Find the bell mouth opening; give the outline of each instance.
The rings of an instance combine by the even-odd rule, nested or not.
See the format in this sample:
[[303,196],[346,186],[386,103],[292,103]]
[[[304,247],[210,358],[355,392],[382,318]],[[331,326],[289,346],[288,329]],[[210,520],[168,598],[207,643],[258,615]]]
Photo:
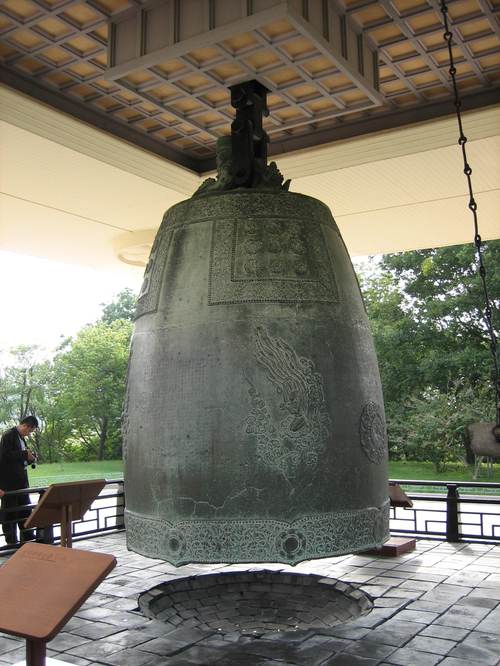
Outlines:
[[226,634],[239,634],[257,637],[279,632],[323,631],[355,619],[370,612],[374,604],[369,596],[352,586],[336,579],[310,574],[264,570],[257,571],[225,572],[197,575],[168,581],[150,589],[139,596],[139,608],[147,617],[162,621],[172,630],[182,626]]

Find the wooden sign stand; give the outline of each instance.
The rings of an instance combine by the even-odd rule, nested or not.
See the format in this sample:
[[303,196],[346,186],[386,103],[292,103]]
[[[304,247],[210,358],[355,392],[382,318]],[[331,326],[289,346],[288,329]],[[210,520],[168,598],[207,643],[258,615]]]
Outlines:
[[67,548],[62,548],[30,542],[23,545],[0,569],[0,632],[21,637],[26,639],[26,661],[15,666],[47,666],[67,663],[46,657],[46,644],[55,637],[77,610],[116,565],[116,558],[111,555]]
[[96,480],[80,481],[64,483],[52,484],[43,495],[37,506],[23,524],[25,528],[44,528],[59,522],[61,526],[61,547],[72,548],[72,524],[74,520],[81,520],[105,486],[105,479]]
[[390,505],[394,507],[411,508],[413,507],[413,502],[406,494],[400,486],[399,484],[393,481],[389,481],[389,493]]

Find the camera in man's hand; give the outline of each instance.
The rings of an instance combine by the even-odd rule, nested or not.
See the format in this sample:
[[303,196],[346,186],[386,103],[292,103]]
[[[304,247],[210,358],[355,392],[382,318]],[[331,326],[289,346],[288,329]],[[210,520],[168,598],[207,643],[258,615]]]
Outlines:
[[36,454],[32,451],[28,451],[27,456],[28,463],[29,463],[32,469],[36,469],[37,458]]

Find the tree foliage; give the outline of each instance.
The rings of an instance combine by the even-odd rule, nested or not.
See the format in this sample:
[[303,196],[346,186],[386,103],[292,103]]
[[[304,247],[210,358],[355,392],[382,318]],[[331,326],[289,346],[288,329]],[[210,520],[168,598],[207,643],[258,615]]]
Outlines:
[[[484,296],[476,265],[474,248],[471,244],[383,256],[374,273],[360,277],[377,351],[386,406],[390,452],[393,457],[434,461],[437,471],[441,470],[447,461],[462,459],[464,451],[463,442],[466,426],[475,421],[494,420],[493,366],[484,316]],[[500,300],[500,240],[487,243],[484,254],[494,326],[498,332]]]
[[54,462],[63,458],[70,460],[83,460],[121,457],[121,435],[120,426],[129,346],[132,330],[133,294],[128,289],[118,295],[116,300],[104,307],[103,315],[99,321],[80,330],[75,337],[65,340],[50,361],[37,361],[38,348],[25,346],[10,350],[11,363],[0,374],[0,422],[3,427],[10,427],[27,414],[33,414],[39,419],[41,427],[36,436],[36,444],[41,462]]
[[474,386],[468,383],[455,383],[443,391],[435,387],[430,387],[409,397],[402,404],[390,403],[386,405],[388,425],[389,447],[393,458],[433,462],[437,473],[445,472],[447,463],[455,461],[468,462],[466,426],[474,422],[492,420],[492,404],[491,393],[485,385]]
[[[405,310],[417,325],[421,340],[423,335],[427,354],[427,362],[424,367],[427,380],[445,390],[450,382],[467,378],[470,382],[484,381],[490,376],[492,365],[484,313],[484,300],[482,284],[477,271],[474,245],[468,244],[429,250],[424,250],[385,256],[383,262],[384,269],[403,289],[405,296]],[[493,307],[494,324],[498,332],[500,300],[500,241],[492,241],[485,245],[484,260],[487,267],[488,288]]]
[[39,372],[39,366],[36,359],[39,350],[37,346],[22,345],[10,350],[11,364],[4,371],[0,385],[0,420],[3,422],[19,420],[29,413],[35,413],[43,393],[43,389]]
[[120,422],[125,386],[128,351],[132,329],[131,321],[118,319],[108,324],[102,321],[81,330],[74,339],[54,359],[53,370],[57,392],[55,399],[57,406],[64,418],[71,426],[71,430],[83,444],[86,456],[90,458],[118,457],[121,452]]
[[118,320],[126,320],[131,321],[133,320],[136,304],[137,297],[131,289],[127,288],[119,293],[114,301],[108,304],[101,304],[103,307],[103,311],[101,321],[108,324]]

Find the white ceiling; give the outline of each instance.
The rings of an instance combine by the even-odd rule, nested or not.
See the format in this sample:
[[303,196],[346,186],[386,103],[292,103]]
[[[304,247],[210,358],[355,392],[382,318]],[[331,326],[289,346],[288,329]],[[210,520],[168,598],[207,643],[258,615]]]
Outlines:
[[[141,270],[127,266],[118,257],[143,261],[165,209],[190,195],[200,182],[200,177],[5,88],[0,91],[1,172],[0,249],[62,261],[115,270]],[[358,138],[285,156],[278,163],[286,177],[293,177],[291,189],[323,200],[332,210],[352,256],[468,242],[472,238],[472,217],[467,208],[466,181],[462,171],[460,150],[457,145],[454,117]],[[500,238],[500,109],[492,107],[465,115],[464,125],[471,142],[467,143],[483,238]]]
[[[294,185],[296,190],[320,199],[331,208],[349,250],[353,255],[382,253],[468,242],[473,238],[472,216],[467,207],[466,181],[462,169],[458,147],[451,146],[350,167],[315,176],[300,178]],[[483,238],[500,237],[500,135],[470,142],[468,146],[469,161],[473,166],[474,189]]]

